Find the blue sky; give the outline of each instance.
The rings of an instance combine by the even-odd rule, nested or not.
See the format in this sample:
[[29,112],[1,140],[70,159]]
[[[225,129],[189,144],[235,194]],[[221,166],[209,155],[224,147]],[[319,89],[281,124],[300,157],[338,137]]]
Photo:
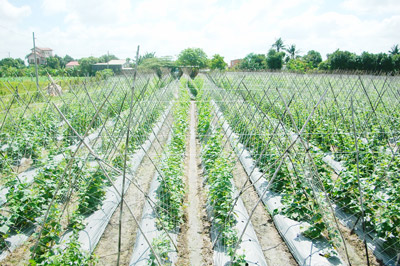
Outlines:
[[231,1],[205,0],[200,1],[162,0],[146,0],[142,1],[120,0],[0,0],[0,58],[11,56],[24,58],[32,47],[32,31],[37,36],[37,46],[51,47],[60,57],[68,54],[75,58],[91,56],[100,56],[109,52],[121,58],[134,57],[137,45],[141,45],[141,52],[156,52],[157,56],[177,56],[180,51],[188,47],[201,47],[209,56],[218,53],[225,57],[226,61],[246,56],[249,52],[266,53],[274,41],[281,36],[286,44],[295,44],[302,54],[313,49],[321,52],[323,57],[339,48],[358,53],[364,51],[375,52],[386,52],[395,44],[400,44],[400,0],[394,0],[279,0],[235,0]]

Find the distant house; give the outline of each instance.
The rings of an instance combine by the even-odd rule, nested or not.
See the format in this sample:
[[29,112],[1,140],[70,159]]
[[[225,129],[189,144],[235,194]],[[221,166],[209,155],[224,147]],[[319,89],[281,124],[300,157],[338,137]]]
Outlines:
[[68,63],[67,63],[65,67],[65,68],[69,69],[67,68],[73,68],[79,66],[79,65],[78,61],[72,61]]
[[239,64],[242,60],[243,59],[233,59],[235,60],[231,60],[230,64],[230,68],[232,68]]
[[[40,65],[45,65],[47,62],[46,58],[53,56],[52,52],[54,51],[50,48],[36,47],[36,56],[37,64]],[[32,52],[25,57],[28,59],[28,64],[35,64],[35,59],[34,48],[32,48],[31,51]]]
[[109,62],[105,63],[99,63],[92,65],[92,68],[93,72],[94,72],[106,69],[111,69],[115,72],[113,73],[121,73],[123,69],[127,68],[129,65],[129,63],[125,60],[110,60]]
[[122,60],[117,59],[119,60],[111,60],[106,64],[113,65],[120,65],[123,67],[121,68],[125,68],[128,67],[129,63],[125,60],[121,59]]

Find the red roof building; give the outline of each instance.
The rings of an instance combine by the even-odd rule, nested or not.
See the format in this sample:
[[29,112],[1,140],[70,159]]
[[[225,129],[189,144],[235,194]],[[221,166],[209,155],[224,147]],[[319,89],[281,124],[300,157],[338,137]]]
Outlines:
[[68,63],[67,63],[65,67],[68,68],[72,68],[78,66],[79,66],[79,65],[78,61],[72,61]]
[[[52,56],[52,51],[54,51],[50,48],[36,47],[36,56],[37,64],[41,65],[45,65],[47,62],[47,58]],[[32,52],[25,57],[28,59],[28,64],[35,64],[35,57],[34,48],[31,49]]]
[[239,64],[240,63],[242,59],[233,59],[235,60],[231,60],[230,64],[230,68],[232,68]]

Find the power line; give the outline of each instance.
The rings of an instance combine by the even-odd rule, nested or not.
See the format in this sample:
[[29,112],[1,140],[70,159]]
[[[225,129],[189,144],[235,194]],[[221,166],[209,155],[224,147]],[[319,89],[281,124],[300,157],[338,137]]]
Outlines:
[[0,27],[5,29],[15,34],[22,36],[26,38],[30,38],[31,37],[27,34],[20,33],[15,31],[15,30],[9,28],[3,25],[0,25]]

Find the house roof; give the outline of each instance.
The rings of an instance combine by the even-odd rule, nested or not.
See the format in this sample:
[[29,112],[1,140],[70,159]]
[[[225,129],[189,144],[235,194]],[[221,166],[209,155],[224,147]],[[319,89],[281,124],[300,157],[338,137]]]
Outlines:
[[78,61],[72,61],[68,63],[67,62],[66,66],[79,66],[79,65]]
[[[37,57],[40,58],[44,57],[43,54],[38,51],[36,51],[36,54]],[[27,56],[26,54],[26,58],[29,58],[30,56],[34,56],[35,53],[33,52],[29,53]]]
[[97,63],[93,65],[121,65],[121,66],[125,64],[126,64],[126,60],[111,60],[107,63]]
[[111,60],[107,63],[110,65],[122,65],[126,64],[126,60]]
[[[36,47],[37,50],[48,51],[54,51],[50,48],[42,47]],[[34,48],[30,49],[33,50],[34,50]]]
[[[28,57],[35,54],[34,52],[32,52],[30,53],[25,57]],[[37,51],[36,51],[36,55],[40,56],[42,54],[40,53]]]

